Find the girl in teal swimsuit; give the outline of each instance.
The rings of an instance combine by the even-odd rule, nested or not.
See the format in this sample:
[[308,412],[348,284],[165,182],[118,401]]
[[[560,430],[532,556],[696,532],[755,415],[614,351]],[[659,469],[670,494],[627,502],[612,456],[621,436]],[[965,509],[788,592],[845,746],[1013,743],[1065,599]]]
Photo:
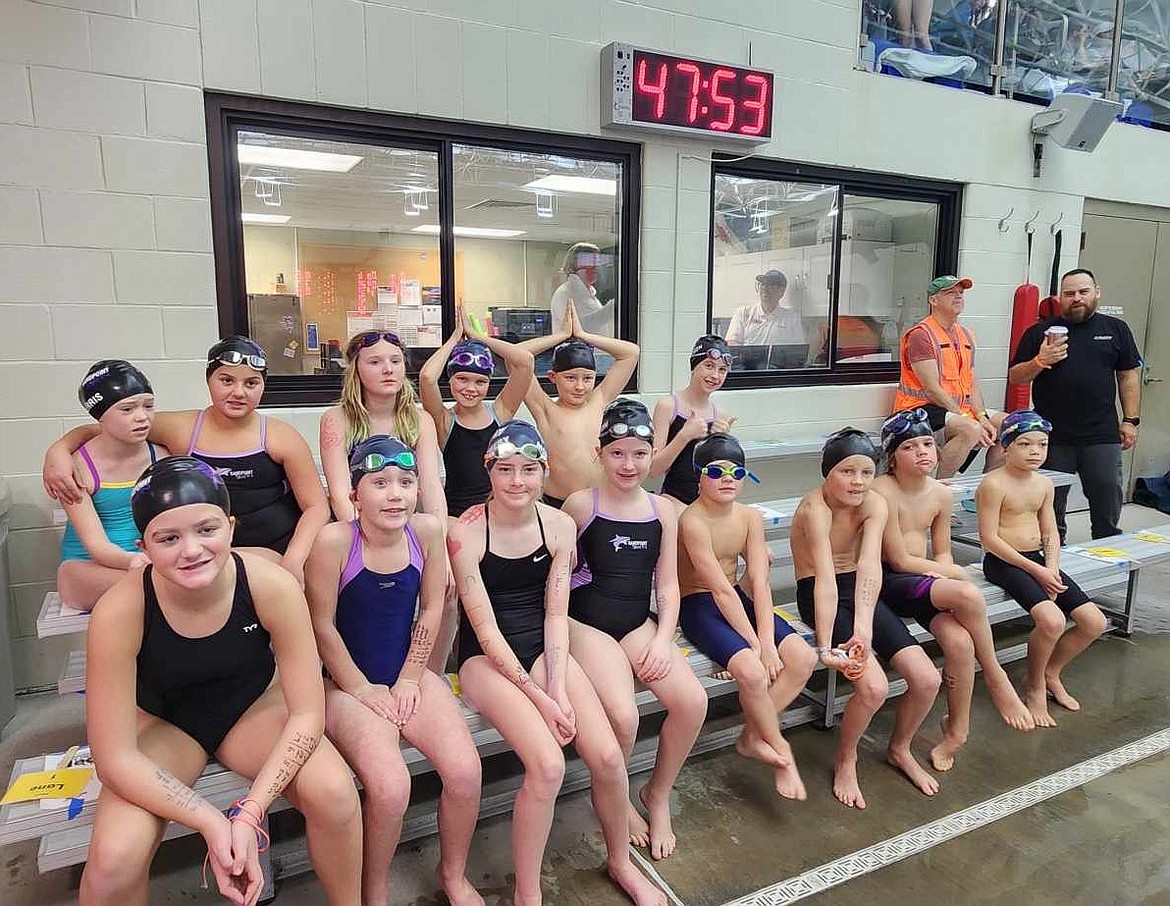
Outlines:
[[79,399],[89,414],[98,421],[100,433],[73,453],[74,470],[86,494],[76,503],[63,503],[69,520],[62,541],[57,583],[62,601],[75,608],[89,610],[101,595],[124,576],[128,570],[144,567],[149,561],[138,547],[139,534],[131,517],[130,498],[135,479],[157,458],[168,455],[166,449],[146,441],[154,415],[154,396],[147,377],[130,363],[119,360],[103,360],[91,366],[79,389]]

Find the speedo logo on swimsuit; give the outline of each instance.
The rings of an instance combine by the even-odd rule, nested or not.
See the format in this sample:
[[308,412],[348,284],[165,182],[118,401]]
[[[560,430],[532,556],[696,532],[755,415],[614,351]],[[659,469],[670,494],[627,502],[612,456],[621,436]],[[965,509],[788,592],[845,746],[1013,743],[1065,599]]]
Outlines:
[[628,548],[632,550],[646,550],[648,547],[648,540],[633,540],[627,536],[615,535],[610,541],[614,548],[615,553],[624,548]]
[[242,627],[242,632],[246,633],[250,632],[259,628],[259,623],[254,623]]
[[1095,340],[1112,340],[1112,336],[1108,335],[1097,335],[1092,338]]
[[388,589],[396,587],[396,581],[382,582],[380,580],[378,584],[380,589]]
[[246,480],[251,479],[254,475],[254,469],[236,470],[226,467],[215,467],[214,471],[219,478],[230,478],[234,480]]

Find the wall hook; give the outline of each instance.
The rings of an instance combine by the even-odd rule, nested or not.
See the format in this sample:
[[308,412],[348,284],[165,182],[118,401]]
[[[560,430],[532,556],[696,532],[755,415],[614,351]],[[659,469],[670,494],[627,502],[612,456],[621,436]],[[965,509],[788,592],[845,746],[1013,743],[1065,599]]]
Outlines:
[[1011,227],[1008,222],[1014,211],[1014,205],[999,221],[998,226],[999,233],[1007,233]]
[[1063,211],[1059,216],[1056,222],[1053,223],[1050,228],[1050,232],[1054,235],[1057,233],[1059,224],[1063,221]]
[[1025,222],[1025,231],[1029,233],[1033,232],[1033,225],[1040,215],[1040,210],[1037,211],[1030,219]]

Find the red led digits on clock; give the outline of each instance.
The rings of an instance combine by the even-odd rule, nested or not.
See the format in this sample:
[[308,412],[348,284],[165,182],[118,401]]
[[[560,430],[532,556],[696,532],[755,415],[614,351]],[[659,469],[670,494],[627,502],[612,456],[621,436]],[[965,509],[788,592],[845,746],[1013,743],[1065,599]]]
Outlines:
[[693,124],[697,118],[699,103],[699,91],[701,79],[701,70],[696,64],[689,62],[680,62],[675,64],[677,72],[689,75],[690,79],[690,98],[687,113],[687,124]]
[[659,71],[659,79],[655,83],[647,80],[648,61],[644,58],[638,62],[637,73],[637,89],[643,93],[656,96],[655,105],[655,118],[660,119],[664,116],[666,105],[666,89],[668,77],[668,67],[666,63],[661,64]]
[[721,94],[722,82],[730,82],[736,79],[737,74],[731,70],[719,68],[712,74],[710,89],[711,98],[716,105],[725,105],[726,109],[724,118],[713,120],[709,123],[709,128],[718,131],[727,131],[731,129],[736,117],[735,97]]
[[745,134],[758,135],[762,132],[765,124],[770,101],[769,94],[769,80],[760,74],[749,74],[744,79],[745,85],[758,87],[758,93],[755,99],[744,99],[741,106],[746,110],[754,110],[756,115],[754,122],[742,125],[738,131]]

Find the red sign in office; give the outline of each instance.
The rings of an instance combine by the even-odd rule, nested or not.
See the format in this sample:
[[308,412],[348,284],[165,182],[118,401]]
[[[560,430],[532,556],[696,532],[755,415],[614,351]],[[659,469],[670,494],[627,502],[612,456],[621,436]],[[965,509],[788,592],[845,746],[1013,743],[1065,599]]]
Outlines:
[[771,72],[633,47],[627,44],[613,43],[604,48],[602,54],[602,126],[641,128],[754,142],[768,141],[772,134],[774,95],[774,76]]

